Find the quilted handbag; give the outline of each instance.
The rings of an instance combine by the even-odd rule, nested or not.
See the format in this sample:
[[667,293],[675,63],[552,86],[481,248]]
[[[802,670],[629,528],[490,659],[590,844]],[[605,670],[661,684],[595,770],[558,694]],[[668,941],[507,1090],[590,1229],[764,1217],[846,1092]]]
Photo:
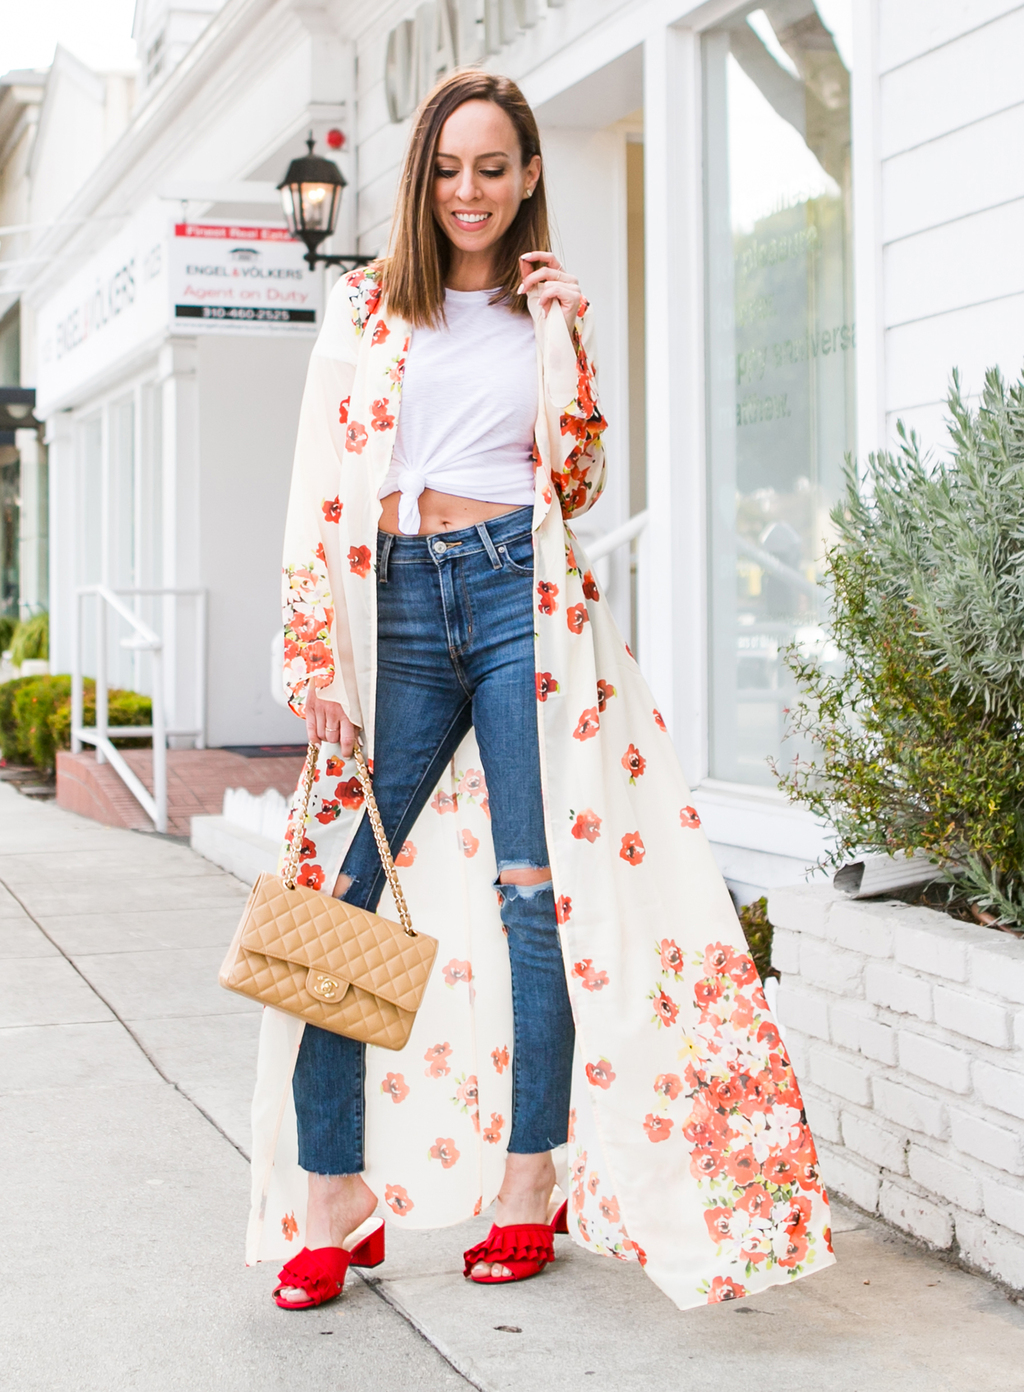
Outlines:
[[394,897],[401,925],[296,882],[300,853],[319,748],[310,744],[301,784],[301,804],[281,875],[261,874],[253,887],[218,978],[222,987],[296,1016],[320,1028],[370,1044],[396,1050],[406,1044],[436,955],[437,940],[413,929],[373,793],[369,772],[359,745],[353,752],[380,858]]

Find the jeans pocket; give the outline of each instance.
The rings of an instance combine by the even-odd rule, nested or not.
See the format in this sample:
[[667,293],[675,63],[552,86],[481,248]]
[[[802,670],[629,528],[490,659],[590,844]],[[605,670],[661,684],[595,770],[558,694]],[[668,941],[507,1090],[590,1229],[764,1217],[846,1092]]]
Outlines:
[[503,563],[503,568],[511,573],[532,577],[534,572],[534,552],[532,536],[528,536],[521,539],[499,545],[497,549]]

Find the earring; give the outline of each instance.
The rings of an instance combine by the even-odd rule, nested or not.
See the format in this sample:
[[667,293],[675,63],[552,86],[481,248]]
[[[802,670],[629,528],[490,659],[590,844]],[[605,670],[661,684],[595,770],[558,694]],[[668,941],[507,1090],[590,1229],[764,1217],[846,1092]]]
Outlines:
[[533,195],[533,188],[528,188],[525,193],[525,198],[531,198]]

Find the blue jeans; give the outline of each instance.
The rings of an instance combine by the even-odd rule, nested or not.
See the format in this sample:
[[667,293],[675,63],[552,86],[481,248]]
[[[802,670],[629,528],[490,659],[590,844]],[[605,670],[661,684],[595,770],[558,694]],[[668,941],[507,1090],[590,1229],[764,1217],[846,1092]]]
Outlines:
[[[481,525],[431,537],[377,535],[378,659],[373,781],[376,798],[390,845],[400,847],[467,731],[474,727],[486,778],[497,871],[547,866],[537,729],[534,646],[532,509],[522,508]],[[566,1142],[574,1032],[555,914],[551,880],[531,887],[497,883],[510,956],[513,1012],[513,1104],[509,1151],[541,1153]],[[363,1171],[365,1047],[358,1042],[306,1025],[293,1080],[301,1168],[314,1173],[337,1175]],[[344,900],[371,909],[377,906],[385,880],[368,819],[363,817],[341,869],[352,881]]]

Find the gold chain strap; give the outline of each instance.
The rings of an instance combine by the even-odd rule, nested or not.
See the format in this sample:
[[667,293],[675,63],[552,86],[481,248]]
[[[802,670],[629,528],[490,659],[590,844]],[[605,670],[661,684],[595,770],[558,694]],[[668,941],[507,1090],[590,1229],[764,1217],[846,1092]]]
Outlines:
[[[353,749],[359,780],[366,800],[367,810],[382,865],[393,895],[402,927],[408,936],[418,936],[412,928],[411,916],[401,887],[374,795],[370,775],[361,746],[357,743]],[[282,867],[282,879],[288,889],[295,889],[301,853],[301,849],[320,747],[311,743],[308,747],[306,760],[300,784],[301,791],[299,815],[296,819],[290,846]]]

